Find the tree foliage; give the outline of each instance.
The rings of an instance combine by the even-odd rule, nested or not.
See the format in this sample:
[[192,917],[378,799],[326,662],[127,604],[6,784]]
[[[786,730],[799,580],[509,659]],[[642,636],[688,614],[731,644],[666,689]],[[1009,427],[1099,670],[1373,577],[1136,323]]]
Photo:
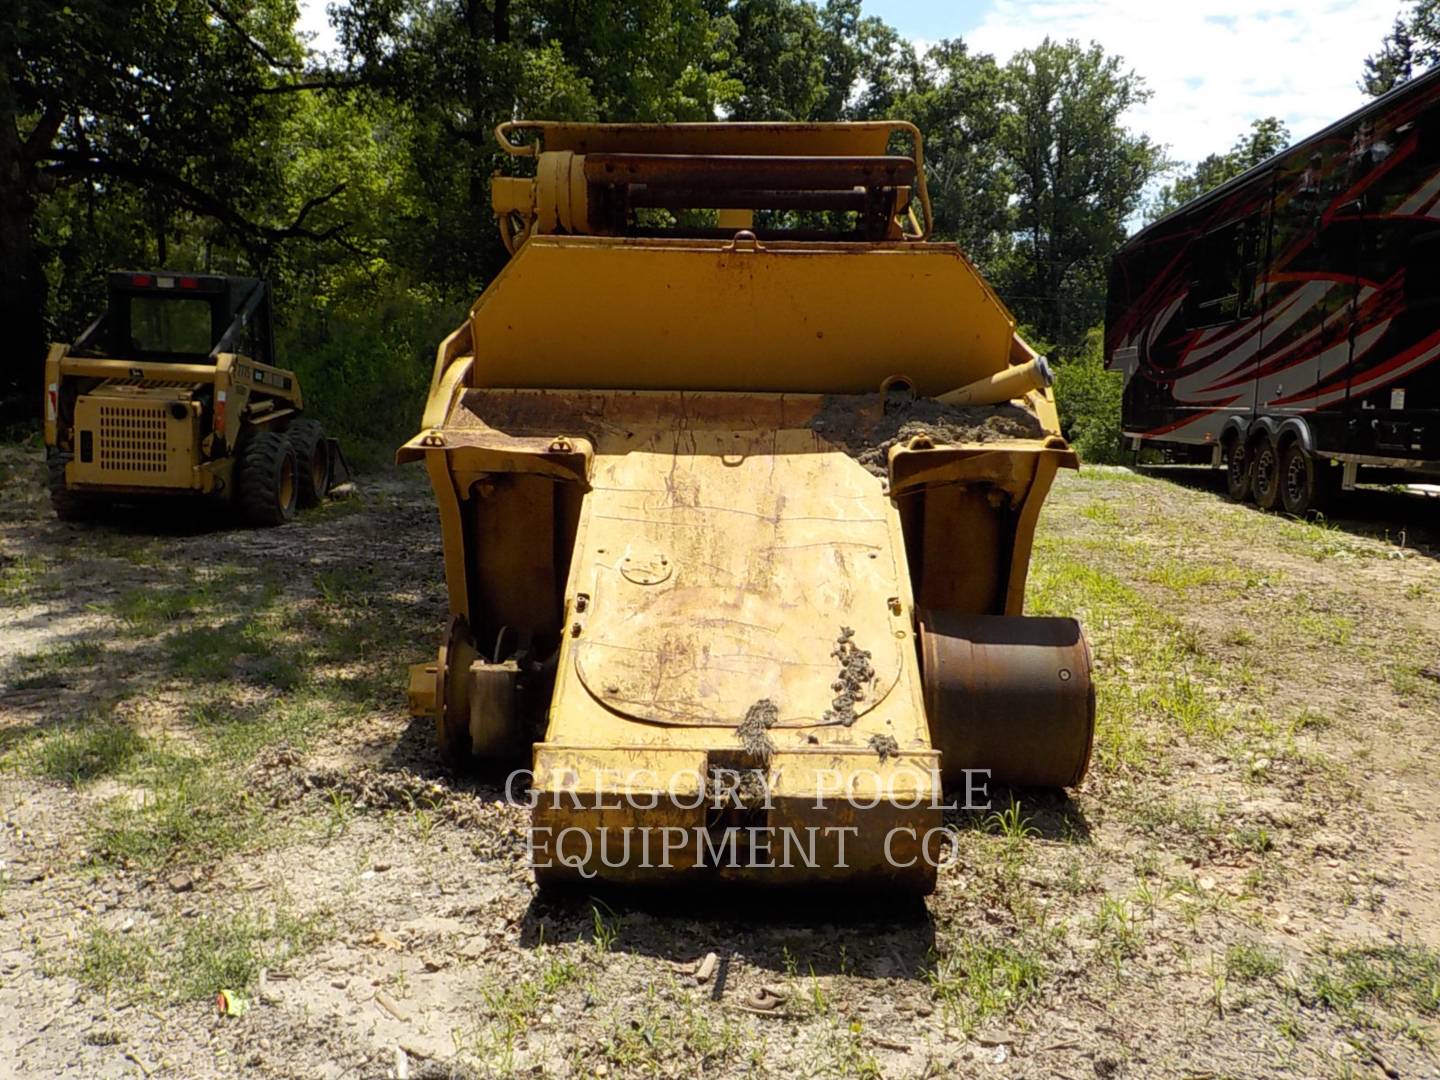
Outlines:
[[1360,86],[1367,94],[1378,97],[1440,61],[1440,0],[1416,0],[1408,12],[1397,16],[1391,30],[1382,41],[1380,49],[1366,59]]
[[1290,131],[1280,119],[1272,116],[1254,120],[1248,131],[1238,137],[1227,152],[1209,155],[1162,187],[1145,208],[1146,221],[1154,221],[1266,160],[1285,148],[1290,143]]
[[516,117],[602,121],[910,119],[922,130],[938,236],[959,241],[1011,303],[1062,351],[1079,347],[1098,314],[1099,269],[1163,158],[1157,146],[1127,130],[1123,115],[1146,95],[1140,80],[1098,46],[1046,41],[1004,65],[954,39],[921,50],[855,0],[340,0],[330,7],[340,47],[335,58],[309,55],[294,33],[295,0],[17,0],[19,17],[0,22],[0,280],[11,325],[27,328],[3,367],[32,412],[44,338],[70,339],[95,313],[105,270],[128,265],[261,273],[276,285],[283,351],[332,425],[380,445],[417,409],[436,341],[505,261],[489,206],[489,179],[497,169],[518,167],[494,144],[494,125]]
[[1163,149],[1145,136],[1128,131],[1122,114],[1150,97],[1140,78],[1096,44],[1045,40],[1036,48],[1018,52],[1002,71],[1004,109],[997,138],[1014,183],[1013,251],[998,269],[997,280],[1019,317],[1066,351],[1076,349],[1103,312],[1105,260],[1125,237],[1125,223],[1139,207],[1144,188],[1166,164]]

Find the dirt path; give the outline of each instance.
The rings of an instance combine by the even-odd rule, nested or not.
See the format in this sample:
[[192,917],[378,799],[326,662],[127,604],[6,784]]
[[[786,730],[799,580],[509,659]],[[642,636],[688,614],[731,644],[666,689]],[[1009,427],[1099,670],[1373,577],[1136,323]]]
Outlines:
[[[1440,789],[1440,685],[1435,678],[1440,563],[1430,553],[1345,529],[1287,522],[1226,504],[1205,488],[1105,469],[1061,480],[1037,541],[1031,610],[1080,615],[1095,647],[1102,722],[1091,775],[1071,797],[1021,790],[1016,818],[956,815],[958,858],[926,903],[861,913],[831,900],[785,910],[771,898],[537,896],[525,863],[524,813],[494,787],[445,772],[434,757],[428,727],[404,714],[404,665],[429,655],[444,621],[443,581],[431,500],[418,471],[365,481],[358,496],[266,533],[130,518],[88,529],[58,524],[47,514],[37,450],[2,447],[0,461],[0,1056],[19,1076],[672,1076],[1321,1077],[1440,1076],[1434,1041],[1440,1009]],[[212,995],[225,988],[250,1005],[243,1016],[217,1016]]]

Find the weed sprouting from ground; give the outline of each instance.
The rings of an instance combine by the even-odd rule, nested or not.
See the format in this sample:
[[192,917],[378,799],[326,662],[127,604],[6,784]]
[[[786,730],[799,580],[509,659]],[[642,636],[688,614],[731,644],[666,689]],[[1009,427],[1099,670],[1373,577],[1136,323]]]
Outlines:
[[111,719],[90,717],[41,739],[30,751],[32,772],[47,778],[77,787],[103,777],[116,775],[126,769],[146,748],[146,741],[127,724]]
[[261,966],[283,966],[314,947],[330,934],[328,917],[323,912],[301,917],[283,907],[264,914],[246,909],[165,921],[146,930],[116,931],[96,922],[89,924],[70,972],[88,988],[126,1000],[160,1000],[191,1001],[208,999],[222,989],[244,993],[254,986]]
[[1247,983],[1275,977],[1284,969],[1283,960],[1278,953],[1254,942],[1240,941],[1232,944],[1227,948],[1224,958],[1224,968],[1229,978],[1234,981]]
[[1030,823],[1032,819],[1022,815],[1022,806],[1012,796],[1006,809],[992,813],[986,818],[985,823],[988,830],[998,834],[1011,844],[1018,844],[1037,834],[1038,830]]
[[988,1018],[1006,1015],[1038,996],[1046,973],[1044,954],[1034,943],[1021,939],[987,941],[967,937],[956,941],[939,957],[928,977],[932,993],[948,1020],[967,1034]]
[[1320,958],[1308,966],[1299,984],[1300,998],[1338,1011],[1354,1013],[1365,1004],[1410,1007],[1430,1017],[1440,1012],[1440,953],[1419,944],[1389,943],[1382,945],[1328,947]]

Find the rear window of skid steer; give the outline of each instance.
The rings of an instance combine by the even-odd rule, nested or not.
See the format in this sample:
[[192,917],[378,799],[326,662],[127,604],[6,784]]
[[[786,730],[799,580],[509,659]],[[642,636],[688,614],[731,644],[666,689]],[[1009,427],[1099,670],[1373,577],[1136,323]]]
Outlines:
[[212,345],[212,309],[209,299],[161,297],[133,297],[130,302],[130,331],[132,348],[143,353],[186,354],[202,357],[210,352]]

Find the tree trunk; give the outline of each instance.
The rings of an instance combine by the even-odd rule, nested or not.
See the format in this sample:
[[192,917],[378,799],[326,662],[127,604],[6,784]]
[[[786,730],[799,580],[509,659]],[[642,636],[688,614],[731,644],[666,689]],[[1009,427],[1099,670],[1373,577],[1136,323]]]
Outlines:
[[6,329],[0,341],[0,416],[8,423],[38,415],[42,404],[41,389],[45,348],[45,311],[47,291],[34,232],[35,195],[33,163],[20,137],[10,75],[4,60],[0,60],[0,325]]

